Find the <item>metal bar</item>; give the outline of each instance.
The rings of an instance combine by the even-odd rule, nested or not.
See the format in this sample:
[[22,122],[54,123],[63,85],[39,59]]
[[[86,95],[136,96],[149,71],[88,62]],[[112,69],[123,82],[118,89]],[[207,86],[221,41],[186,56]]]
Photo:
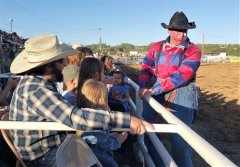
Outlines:
[[[154,140],[154,138],[150,137],[149,136],[149,140],[155,145],[159,145],[159,147],[156,147],[156,151],[158,152],[159,157],[161,157],[161,158],[165,164],[165,165],[169,165],[173,164],[174,165],[175,163],[173,159],[169,154],[167,150],[165,148],[160,141],[161,140]],[[138,92],[139,88],[139,86],[134,82],[130,79],[128,79],[129,85],[130,83],[135,90],[137,92],[135,93],[136,97],[136,112],[135,110],[136,115],[140,118],[142,118],[142,110],[143,112],[142,100],[139,96]],[[153,162],[149,154],[147,153],[148,154],[144,154],[145,159],[148,166],[150,167],[154,166],[152,164]],[[142,145],[141,149],[145,148],[146,149],[142,151],[146,151],[147,149],[148,148],[142,146],[145,146],[143,139],[141,140],[139,140],[142,136],[139,136],[138,138],[138,143],[139,143],[141,147]],[[171,132],[175,133],[173,131],[177,132],[177,129],[176,129]],[[153,132],[152,134],[154,134],[156,136]],[[177,126],[176,128],[178,128]],[[166,155],[168,156],[165,156]]]
[[[141,135],[142,136],[138,136],[138,143],[140,150],[141,150],[144,157],[144,162],[144,166],[153,167],[155,167],[155,165],[150,155],[149,154],[147,149],[144,143],[143,136]],[[147,165],[145,165],[146,162]]]
[[[212,166],[237,166],[232,162],[220,152],[211,145],[194,131],[186,125],[180,120],[176,117],[170,112],[165,109],[162,105],[158,103],[155,99],[150,96],[145,96],[146,101],[160,114],[161,114],[164,119],[169,123],[173,124],[178,125],[179,130],[178,134],[182,136],[182,138],[186,140],[199,155],[208,163]],[[137,92],[139,88],[139,86],[130,79],[127,81],[134,87]]]
[[161,157],[165,157],[163,158],[162,159],[164,163],[167,167],[177,167],[176,163],[175,162],[170,155],[163,145],[162,143],[156,135],[155,133],[147,133],[147,134],[151,140],[156,150]]
[[134,103],[130,97],[129,102],[129,103],[131,107],[132,108],[134,113],[136,114],[136,107]]
[[0,74],[0,78],[10,78],[8,77],[13,78],[19,78],[20,76],[15,75],[8,73],[2,73],[4,74]]
[[133,88],[137,91],[138,91],[139,87],[136,83],[129,78],[126,79],[128,79],[127,82],[132,85]]
[[[65,131],[76,131],[76,129],[72,128],[60,123],[56,122],[32,122],[14,121],[0,121],[0,129],[10,129],[29,130],[46,130]],[[176,125],[162,124],[153,124],[153,125],[155,128],[155,130],[149,129],[151,128],[146,127],[146,131],[149,132],[165,132],[176,133],[179,129]],[[111,131],[130,131],[130,129],[128,128],[112,128]],[[92,131],[94,131],[93,129]]]
[[148,96],[145,96],[146,101],[160,114],[161,114],[164,119],[169,123],[179,125],[179,130],[178,134],[188,142],[188,143],[206,162],[212,166],[237,166],[221,153],[195,132],[189,127],[167,110],[153,98],[152,97],[147,95]]

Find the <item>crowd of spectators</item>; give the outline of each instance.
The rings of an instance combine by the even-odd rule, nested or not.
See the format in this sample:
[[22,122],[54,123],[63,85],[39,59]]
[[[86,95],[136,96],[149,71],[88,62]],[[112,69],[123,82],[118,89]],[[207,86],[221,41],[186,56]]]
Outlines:
[[[15,32],[11,32],[11,33],[4,31],[0,29],[0,73],[8,73],[9,71],[10,65],[13,59],[21,52],[24,47],[24,42],[28,39],[25,39],[21,37]],[[0,90],[6,83],[6,79],[0,79]]]
[[[100,80],[105,84],[112,86],[114,85],[116,79],[114,79],[113,72],[115,71],[119,72],[119,69],[112,62],[113,58],[111,56],[104,54],[105,55],[95,57],[91,49],[87,47],[82,46],[75,49],[77,54],[73,55],[61,60],[61,64],[65,66],[65,65],[69,64],[79,69],[79,66],[83,68],[85,73],[96,66],[88,64],[88,66],[84,68],[82,61],[84,59],[85,61],[90,60],[91,62],[96,61],[101,64],[102,68],[99,73],[102,79]],[[10,66],[15,57],[24,49],[24,44],[26,40],[20,37],[15,33],[8,33],[1,30],[0,47],[0,74],[6,73],[10,73]],[[6,101],[6,104],[1,103],[0,106],[7,107],[6,111],[0,113],[0,115],[6,113],[9,109],[9,105],[14,89],[19,81],[19,79],[11,78],[5,78],[0,77],[0,88],[1,86],[0,92],[3,97],[2,100],[4,102]],[[0,157],[0,166],[3,166],[3,164],[7,164],[11,166],[11,163],[15,164],[16,160],[14,156],[7,146],[3,139],[0,133],[0,144],[1,148],[5,148]],[[130,135],[128,139],[126,138],[127,134],[125,132],[122,134],[126,135],[124,141],[126,141],[119,150],[115,152],[118,156],[124,154],[130,150],[132,150],[132,146],[135,141],[131,135]],[[120,95],[116,100],[115,107],[119,103],[118,107],[121,105],[121,100]],[[125,162],[125,161],[117,159],[117,162],[121,164]],[[115,111],[127,112],[124,109],[122,110],[119,108]],[[68,71],[66,76],[69,76],[69,71],[66,66],[64,69]],[[6,97],[9,97],[9,101],[5,100]],[[73,94],[77,90],[72,89]],[[62,46],[67,44],[61,44],[62,48],[65,48]],[[104,164],[101,158],[100,162]],[[122,77],[121,83],[124,82]],[[130,160],[126,162],[126,163],[130,163]],[[128,96],[125,100],[128,101]],[[9,156],[3,156],[7,154]],[[73,78],[76,79],[76,77]]]

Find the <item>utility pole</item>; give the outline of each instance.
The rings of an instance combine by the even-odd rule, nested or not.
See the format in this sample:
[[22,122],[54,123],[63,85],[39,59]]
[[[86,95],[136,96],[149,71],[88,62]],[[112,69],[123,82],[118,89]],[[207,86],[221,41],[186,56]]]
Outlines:
[[9,19],[10,25],[10,32],[14,32],[12,30],[12,26],[13,18],[11,18]]
[[204,55],[204,34],[203,32],[202,39],[202,55]]
[[101,53],[102,49],[101,47],[102,43],[101,32],[101,28],[97,29],[99,30],[100,37],[99,42],[99,50]]

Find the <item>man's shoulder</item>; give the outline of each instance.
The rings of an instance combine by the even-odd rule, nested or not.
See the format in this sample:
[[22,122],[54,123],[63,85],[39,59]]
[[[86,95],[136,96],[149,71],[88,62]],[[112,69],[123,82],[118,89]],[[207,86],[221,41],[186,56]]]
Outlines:
[[23,88],[29,87],[29,89],[37,89],[37,86],[38,88],[41,82],[36,77],[32,76],[25,76],[23,77],[22,77],[19,83],[19,87],[25,87]]
[[44,78],[33,76],[24,76],[21,80],[19,85],[26,90],[30,91],[29,92],[33,91],[35,92],[39,90],[46,89],[53,91],[56,91],[56,88],[53,83],[43,79]]
[[165,41],[163,40],[161,41],[159,41],[152,44],[151,47],[153,49],[159,49],[160,45]]
[[152,44],[148,52],[150,54],[152,54],[159,51],[161,44],[165,41],[163,40],[161,41],[159,41]]
[[188,48],[196,51],[201,51],[201,50],[196,44],[192,43],[191,42]]

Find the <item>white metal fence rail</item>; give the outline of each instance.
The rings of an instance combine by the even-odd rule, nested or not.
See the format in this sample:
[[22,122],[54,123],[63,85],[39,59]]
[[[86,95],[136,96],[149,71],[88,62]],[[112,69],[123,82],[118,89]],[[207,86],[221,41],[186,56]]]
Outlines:
[[[162,159],[165,165],[169,167],[175,167],[177,166],[175,162],[170,155],[163,145],[162,143],[156,135],[155,133],[147,133],[148,136],[151,142],[155,147],[156,150],[158,154]],[[143,111],[142,105],[142,101],[139,96],[138,94],[139,86],[134,82],[130,79],[128,77],[128,82],[135,90],[135,95],[136,105],[130,99],[130,104],[133,109],[135,113],[138,117],[142,118],[142,109]],[[151,167],[155,167],[155,165],[144,143],[144,139],[143,136],[138,136],[138,140],[139,146],[144,155],[144,160],[142,160],[145,164],[146,162],[146,166]],[[177,126],[175,126],[175,130],[170,129],[170,128],[165,130],[169,132],[168,133],[172,132],[173,133],[177,133]]]
[[[150,96],[144,96],[145,100],[169,123],[172,124],[177,125],[179,129],[178,129],[177,133],[201,156],[209,165],[214,166],[224,166],[228,167],[237,166],[220,152],[215,148],[211,145],[194,131],[186,125],[180,120],[167,110],[153,98]],[[139,99],[141,102],[141,100],[138,96],[138,94],[139,86],[130,79],[128,79],[128,82],[133,86],[136,91],[136,104],[140,104]],[[168,162],[172,160],[168,159],[164,159],[167,157],[162,157],[166,165],[166,161],[168,165],[172,163]],[[142,108],[140,108],[136,111],[142,111]],[[138,105],[137,108],[138,109]]]

